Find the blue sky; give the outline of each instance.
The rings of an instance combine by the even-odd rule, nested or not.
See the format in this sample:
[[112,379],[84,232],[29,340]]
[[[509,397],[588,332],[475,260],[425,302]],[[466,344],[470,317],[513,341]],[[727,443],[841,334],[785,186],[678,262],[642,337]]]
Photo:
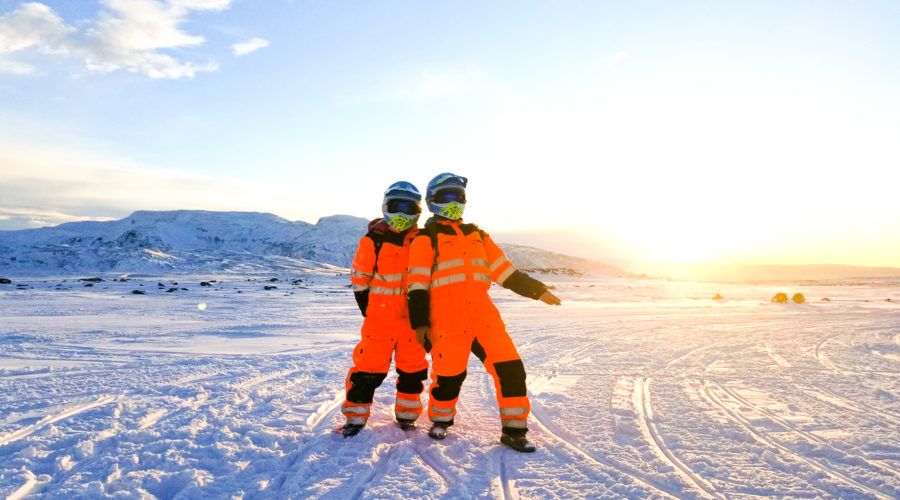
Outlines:
[[337,213],[376,217],[383,188],[401,178],[422,186],[437,172],[453,171],[471,178],[466,217],[493,232],[558,231],[553,243],[560,249],[645,259],[900,265],[900,204],[897,200],[900,124],[900,3],[805,1],[751,2],[335,2],[208,0],[135,0],[23,2],[0,0],[0,151],[0,229],[31,227],[85,218],[119,218],[139,209],[253,210],[306,221]]

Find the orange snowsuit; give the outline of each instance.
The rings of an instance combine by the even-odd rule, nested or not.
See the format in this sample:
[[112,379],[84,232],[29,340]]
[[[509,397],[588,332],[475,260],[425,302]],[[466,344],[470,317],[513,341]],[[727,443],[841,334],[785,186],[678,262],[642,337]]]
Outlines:
[[[395,415],[398,420],[416,420],[423,410],[420,395],[424,388],[423,382],[427,377],[428,364],[424,350],[415,339],[415,332],[410,328],[406,295],[407,263],[410,244],[417,232],[416,227],[399,234],[385,225],[372,223],[368,235],[361,238],[352,266],[351,277],[354,292],[361,311],[365,317],[361,332],[361,340],[353,351],[353,366],[346,377],[346,398],[341,409],[349,424],[366,424],[375,391],[387,375],[393,355],[398,376],[395,404]],[[380,241],[380,250],[376,251],[376,241]]]
[[470,350],[478,356],[494,380],[503,432],[511,434],[527,432],[527,418],[531,408],[526,391],[524,366],[499,314],[488,293],[492,281],[523,295],[537,299],[547,290],[544,285],[516,269],[490,237],[474,225],[455,221],[431,219],[411,244],[409,260],[408,291],[411,324],[413,328],[426,325],[431,327],[432,383],[430,389],[428,415],[432,421],[452,424],[456,411],[456,403],[466,372]]

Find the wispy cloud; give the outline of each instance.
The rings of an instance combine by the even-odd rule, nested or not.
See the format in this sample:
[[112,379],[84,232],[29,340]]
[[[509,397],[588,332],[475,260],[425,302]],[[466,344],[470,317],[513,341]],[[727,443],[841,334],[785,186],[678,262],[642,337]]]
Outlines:
[[0,230],[5,229],[30,228],[37,227],[53,226],[68,222],[83,221],[87,220],[92,221],[102,221],[115,220],[111,217],[80,216],[65,213],[57,210],[45,208],[41,209],[22,207],[0,207]]
[[269,41],[256,37],[244,42],[233,44],[232,49],[235,56],[242,56],[263,48],[269,46]]
[[629,58],[629,54],[630,53],[622,51],[624,52],[619,52],[609,59],[609,63],[612,64],[616,64]]
[[[228,8],[232,0],[102,0],[98,18],[78,24],[86,27],[81,30],[66,24],[61,17],[48,6],[34,2],[24,3],[14,11],[0,17],[0,72],[23,74],[35,72],[37,68],[26,62],[31,52],[64,55],[81,59],[89,70],[100,72],[124,70],[164,79],[192,78],[197,72],[217,70],[218,64],[212,61],[202,63],[178,59],[166,51],[196,47],[207,42],[203,36],[186,31],[183,27],[191,13],[201,11],[217,12]],[[248,52],[260,47],[255,45]]]
[[186,173],[181,171],[151,168],[120,157],[62,149],[48,150],[41,145],[21,146],[0,140],[0,148],[4,153],[0,159],[0,229],[13,229],[51,225],[77,220],[121,218],[138,209],[155,210],[194,209],[210,210],[265,211],[298,218],[309,215],[297,212],[297,187]]

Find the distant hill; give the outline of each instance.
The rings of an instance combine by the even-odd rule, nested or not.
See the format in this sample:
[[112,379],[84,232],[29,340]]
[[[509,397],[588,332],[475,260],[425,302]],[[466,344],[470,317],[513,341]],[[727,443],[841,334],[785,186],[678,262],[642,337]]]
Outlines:
[[831,264],[809,265],[740,264],[685,263],[681,264],[656,263],[642,265],[642,272],[655,276],[667,277],[677,280],[731,282],[801,281],[820,281],[877,278],[900,278],[900,268],[888,267],[871,267]]
[[[191,211],[176,211],[139,211],[121,220],[104,222],[89,221],[68,223],[53,227],[13,231],[0,231],[0,276],[61,276],[100,273],[144,273],[247,272],[298,271],[349,267],[360,237],[366,233],[367,219],[338,215],[321,218],[315,225],[301,221],[293,222],[268,213]],[[624,275],[624,271],[600,263],[522,246],[500,245],[519,268],[564,273],[590,273]]]

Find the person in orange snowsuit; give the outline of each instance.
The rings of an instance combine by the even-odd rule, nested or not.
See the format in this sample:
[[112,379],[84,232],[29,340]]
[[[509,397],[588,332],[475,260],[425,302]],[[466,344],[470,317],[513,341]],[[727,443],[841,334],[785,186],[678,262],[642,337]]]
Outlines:
[[435,439],[443,439],[449,426],[453,424],[459,392],[465,378],[470,351],[476,354],[494,380],[502,426],[501,443],[519,451],[530,452],[536,450],[526,437],[530,406],[525,385],[526,375],[523,363],[488,292],[492,281],[522,295],[554,305],[561,303],[544,285],[516,268],[487,234],[473,224],[464,224],[461,219],[465,203],[466,178],[445,172],[432,179],[425,194],[429,210],[435,214],[413,241],[410,249],[408,271],[408,291],[410,326],[416,330],[417,340],[424,345],[431,341],[432,380],[429,397],[428,415],[433,424],[428,434]]
[[341,409],[347,421],[340,431],[345,437],[356,435],[365,425],[369,416],[375,390],[386,377],[393,355],[398,376],[394,409],[396,421],[403,430],[413,429],[422,411],[420,396],[423,391],[428,369],[425,350],[416,340],[415,333],[409,324],[406,294],[407,264],[410,245],[417,232],[416,222],[421,211],[421,193],[410,183],[401,181],[393,184],[385,191],[382,209],[385,218],[372,221],[367,234],[361,238],[351,269],[351,279],[355,297],[365,319],[361,330],[361,340],[353,350],[353,365],[346,378],[346,397]]

